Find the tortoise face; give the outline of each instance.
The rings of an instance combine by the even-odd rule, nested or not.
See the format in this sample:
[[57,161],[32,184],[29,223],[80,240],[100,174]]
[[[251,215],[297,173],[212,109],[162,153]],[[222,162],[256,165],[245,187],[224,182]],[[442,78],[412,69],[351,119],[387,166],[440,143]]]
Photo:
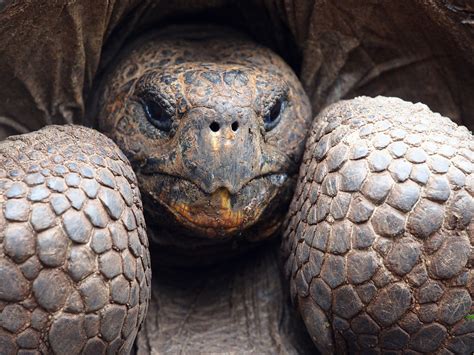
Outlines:
[[197,235],[209,237],[226,237],[242,233],[251,228],[258,230],[259,238],[263,238],[273,233],[280,224],[291,195],[310,120],[310,112],[307,99],[294,75],[281,59],[269,51],[239,38],[204,40],[164,40],[157,36],[135,45],[126,56],[120,60],[108,77],[100,101],[101,130],[113,138],[129,158],[136,173],[147,212],[154,222],[172,228],[183,228]]

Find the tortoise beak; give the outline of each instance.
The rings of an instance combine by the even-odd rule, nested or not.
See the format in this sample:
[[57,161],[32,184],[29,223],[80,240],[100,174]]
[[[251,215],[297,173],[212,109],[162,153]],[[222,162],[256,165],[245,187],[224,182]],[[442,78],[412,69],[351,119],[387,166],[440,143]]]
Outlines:
[[221,188],[211,194],[208,208],[202,208],[198,206],[182,203],[174,204],[170,206],[173,210],[194,225],[205,227],[215,231],[221,230],[223,234],[227,234],[237,230],[240,230],[245,223],[246,217],[245,212],[238,208],[234,210],[231,200],[231,196],[228,190],[224,188]]

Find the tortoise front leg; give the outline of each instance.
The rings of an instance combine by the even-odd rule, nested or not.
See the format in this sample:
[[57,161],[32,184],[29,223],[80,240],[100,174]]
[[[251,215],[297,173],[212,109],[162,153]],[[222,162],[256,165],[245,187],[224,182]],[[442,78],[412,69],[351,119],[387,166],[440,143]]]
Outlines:
[[146,313],[150,292],[151,273],[147,239],[140,198],[135,176],[127,160],[111,140],[93,130],[77,126],[50,126],[39,131],[10,138],[0,144],[0,354],[31,353],[80,354],[129,353],[140,325]]
[[308,142],[297,189],[291,208],[283,245],[286,261],[286,275],[290,278],[292,296],[315,343],[321,352],[351,352],[378,353],[385,351],[468,353],[474,349],[473,321],[465,318],[472,310],[473,285],[472,262],[473,241],[472,226],[474,182],[472,168],[474,143],[470,131],[431,111],[425,105],[408,103],[396,98],[374,98],[361,97],[332,105],[318,116]]

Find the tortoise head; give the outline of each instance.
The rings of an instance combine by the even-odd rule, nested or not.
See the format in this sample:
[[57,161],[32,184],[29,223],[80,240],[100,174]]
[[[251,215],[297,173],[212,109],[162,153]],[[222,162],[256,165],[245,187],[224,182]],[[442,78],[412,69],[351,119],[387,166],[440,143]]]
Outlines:
[[195,235],[213,238],[224,238],[242,234],[251,229],[261,238],[272,235],[279,226],[291,196],[311,116],[307,98],[291,69],[274,53],[237,35],[177,34],[171,37],[162,33],[155,33],[139,39],[126,49],[104,81],[99,102],[100,128],[114,140],[129,158],[136,173],[147,213],[153,224],[185,230]]

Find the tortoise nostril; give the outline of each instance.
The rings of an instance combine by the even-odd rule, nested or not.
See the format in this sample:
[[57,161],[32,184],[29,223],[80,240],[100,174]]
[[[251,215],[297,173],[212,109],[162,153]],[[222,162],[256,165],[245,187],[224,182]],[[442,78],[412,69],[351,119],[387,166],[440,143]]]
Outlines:
[[236,121],[234,121],[231,126],[231,127],[234,132],[238,130],[239,126],[238,122]]
[[220,127],[219,123],[218,123],[214,121],[214,122],[211,123],[209,127],[210,127],[210,129],[214,132],[218,132],[220,128]]

